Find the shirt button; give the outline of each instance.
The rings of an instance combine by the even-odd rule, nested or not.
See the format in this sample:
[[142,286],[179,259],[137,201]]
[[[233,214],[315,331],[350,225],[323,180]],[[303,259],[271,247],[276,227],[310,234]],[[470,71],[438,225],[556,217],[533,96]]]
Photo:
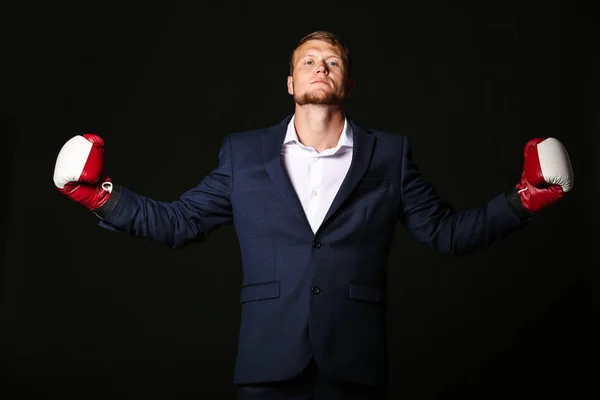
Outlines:
[[310,193],[314,196],[317,196],[318,195],[318,191],[316,190],[314,190]]
[[322,247],[321,246],[322,244],[318,241],[313,241],[312,244],[313,247],[318,249]]
[[318,295],[321,291],[321,289],[317,286],[312,286],[311,288],[311,292],[316,295]]

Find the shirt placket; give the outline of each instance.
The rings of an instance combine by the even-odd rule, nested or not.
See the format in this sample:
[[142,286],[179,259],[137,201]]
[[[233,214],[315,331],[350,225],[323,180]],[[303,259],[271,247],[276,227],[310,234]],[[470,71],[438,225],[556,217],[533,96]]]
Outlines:
[[316,154],[313,155],[310,166],[309,175],[309,183],[307,188],[308,192],[308,218],[314,231],[316,231],[320,222],[319,220],[320,216],[320,211],[322,207],[322,199],[323,197],[321,192],[323,188],[323,174],[324,170],[323,166],[324,162],[323,158]]

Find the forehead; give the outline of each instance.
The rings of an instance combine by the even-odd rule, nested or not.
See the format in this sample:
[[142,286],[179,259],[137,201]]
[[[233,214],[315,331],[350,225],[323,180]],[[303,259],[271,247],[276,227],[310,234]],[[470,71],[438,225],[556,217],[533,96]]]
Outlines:
[[334,54],[341,57],[342,53],[340,48],[325,41],[319,40],[309,40],[297,48],[295,52],[296,57],[305,55],[312,52],[323,52],[329,54]]

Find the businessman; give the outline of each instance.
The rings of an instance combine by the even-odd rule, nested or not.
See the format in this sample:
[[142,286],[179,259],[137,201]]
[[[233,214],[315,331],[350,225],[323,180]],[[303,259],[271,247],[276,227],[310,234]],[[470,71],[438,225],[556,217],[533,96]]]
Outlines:
[[421,175],[412,158],[410,142],[404,135],[372,130],[358,124],[345,113],[343,106],[353,88],[350,53],[345,45],[333,33],[316,31],[301,39],[292,53],[287,88],[296,105],[292,114],[272,127],[227,135],[220,148],[218,165],[194,187],[172,202],[158,201],[139,194],[112,180],[103,169],[104,140],[96,134],[75,135],[62,146],[56,161],[53,180],[59,191],[98,215],[102,227],[178,249],[206,239],[219,226],[234,223],[241,248],[243,279],[240,297],[242,308],[238,350],[234,378],[240,399],[385,399],[388,386],[388,364],[385,331],[387,257],[398,220],[420,240],[446,254],[459,255],[484,247],[520,228],[536,214],[565,195],[573,186],[572,168],[565,147],[555,138],[534,138],[525,145],[522,177],[514,187],[504,189],[480,207],[456,212]]

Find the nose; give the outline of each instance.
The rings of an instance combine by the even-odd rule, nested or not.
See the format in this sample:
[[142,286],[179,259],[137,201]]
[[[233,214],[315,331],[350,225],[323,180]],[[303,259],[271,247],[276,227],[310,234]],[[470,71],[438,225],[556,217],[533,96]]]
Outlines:
[[326,63],[323,61],[322,61],[318,63],[317,66],[316,72],[319,73],[329,74],[328,73],[328,69]]

